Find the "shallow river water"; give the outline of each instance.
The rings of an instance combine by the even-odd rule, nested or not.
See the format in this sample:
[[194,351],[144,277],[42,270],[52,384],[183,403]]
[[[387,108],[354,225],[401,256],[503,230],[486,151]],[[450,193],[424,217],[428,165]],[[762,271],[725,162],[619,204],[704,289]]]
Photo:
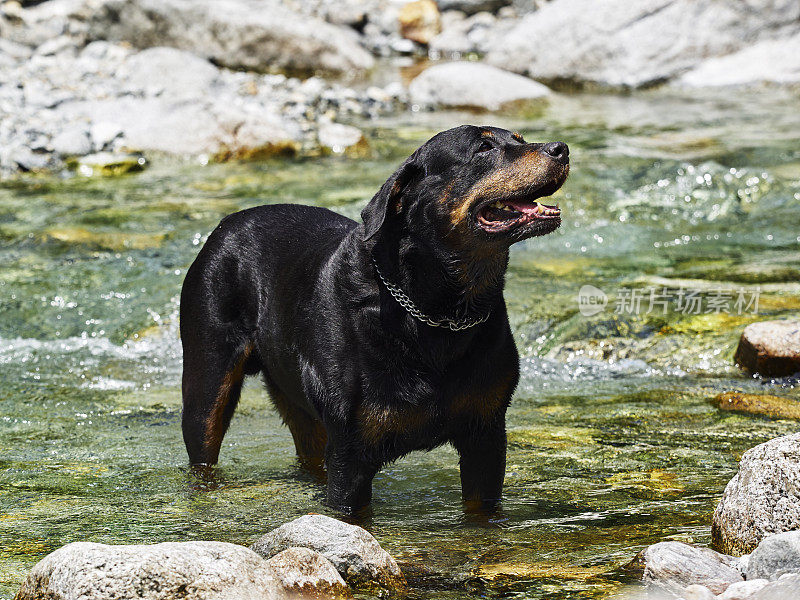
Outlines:
[[[556,233],[515,246],[507,279],[507,300],[524,373],[508,416],[509,450],[503,514],[487,523],[463,517],[456,454],[449,448],[413,454],[384,469],[375,479],[373,511],[364,524],[408,571],[414,598],[610,598],[626,593],[623,567],[642,546],[664,539],[709,543],[711,514],[744,449],[796,429],[798,424],[720,412],[709,400],[725,390],[762,391],[800,400],[796,381],[749,379],[732,366],[731,356],[743,325],[758,319],[800,316],[800,95],[772,91],[690,95],[659,91],[624,96],[562,95],[542,111],[512,116],[418,113],[365,125],[372,149],[369,159],[321,158],[203,166],[156,159],[143,173],[120,178],[28,177],[0,186],[0,597],[11,598],[28,569],[47,553],[71,541],[126,543],[211,539],[245,544],[289,519],[310,512],[325,512],[322,488],[297,467],[291,439],[256,380],[248,385],[222,449],[218,487],[209,490],[189,476],[180,433],[180,345],[177,336],[177,300],[183,276],[206,236],[224,214],[263,203],[299,202],[329,207],[353,217],[404,156],[434,132],[465,121],[519,129],[530,141],[565,140],[571,147],[572,175],[555,199],[564,210],[564,225]],[[607,304],[596,315],[582,315],[577,297],[585,284],[607,294]]]

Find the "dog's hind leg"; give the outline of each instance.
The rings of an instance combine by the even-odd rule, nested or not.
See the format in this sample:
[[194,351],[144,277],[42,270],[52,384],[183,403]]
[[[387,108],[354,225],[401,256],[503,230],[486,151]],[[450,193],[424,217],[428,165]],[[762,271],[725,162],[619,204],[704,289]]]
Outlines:
[[290,401],[265,374],[265,383],[271,399],[282,419],[289,429],[292,435],[298,458],[302,466],[316,476],[323,477],[324,473],[325,450],[327,442],[327,432],[321,421]]
[[244,376],[258,371],[259,367],[254,356],[254,345],[250,342],[231,352],[195,346],[184,341],[184,365],[182,385],[183,397],[182,427],[184,439],[191,465],[212,465],[218,461],[221,444],[239,399]]

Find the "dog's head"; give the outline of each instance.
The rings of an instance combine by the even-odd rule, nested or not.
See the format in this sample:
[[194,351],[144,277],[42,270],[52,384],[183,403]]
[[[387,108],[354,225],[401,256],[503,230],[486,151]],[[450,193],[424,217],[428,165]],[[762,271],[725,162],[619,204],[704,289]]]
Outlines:
[[412,154],[388,180],[362,212],[363,237],[366,241],[381,232],[405,233],[414,237],[433,236],[455,249],[506,249],[516,241],[553,232],[561,223],[560,208],[539,202],[560,188],[569,173],[568,146],[562,142],[526,143],[519,134],[495,127],[460,126],[437,134]]

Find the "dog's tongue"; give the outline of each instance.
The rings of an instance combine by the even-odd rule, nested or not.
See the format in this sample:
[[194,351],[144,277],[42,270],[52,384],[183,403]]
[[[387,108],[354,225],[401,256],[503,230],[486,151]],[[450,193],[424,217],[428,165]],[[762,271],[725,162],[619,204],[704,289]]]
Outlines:
[[537,202],[515,201],[511,201],[506,203],[517,211],[530,217],[549,216],[556,216],[560,215],[560,210],[558,207],[554,207],[541,204]]

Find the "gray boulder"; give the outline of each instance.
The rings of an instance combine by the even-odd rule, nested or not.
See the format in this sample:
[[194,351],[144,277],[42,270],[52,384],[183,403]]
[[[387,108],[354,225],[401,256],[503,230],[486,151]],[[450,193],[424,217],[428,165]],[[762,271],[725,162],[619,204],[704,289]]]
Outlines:
[[405,587],[405,579],[393,557],[386,552],[372,535],[362,528],[322,515],[314,514],[301,517],[285,524],[260,538],[251,546],[252,550],[265,557],[270,558],[288,548],[297,547],[309,548],[320,553],[333,564],[347,582],[360,586],[371,586],[376,584],[381,587],[391,589]]
[[149,95],[167,95],[175,97],[200,97],[205,94],[212,93],[212,88],[219,80],[219,69],[207,60],[185,51],[167,47],[158,47],[141,51],[130,56],[125,60],[118,72],[118,76],[124,80],[129,90],[134,93]]
[[691,546],[680,542],[668,541],[648,546],[637,555],[632,564],[633,569],[641,571],[642,580],[645,584],[679,594],[690,585],[703,585],[716,595],[724,592],[729,585],[744,580],[735,565],[735,559],[721,554],[707,548]]
[[245,547],[219,542],[193,542],[119,546],[82,542],[67,545],[48,555],[33,567],[14,600],[99,600],[118,599],[171,600],[178,598],[185,600],[274,600],[288,597],[265,560]]
[[89,0],[84,16],[88,21],[89,38],[127,41],[140,48],[170,46],[189,51],[227,67],[263,71],[280,70],[306,72],[322,71],[336,73],[360,72],[370,68],[374,62],[372,56],[359,45],[356,34],[347,28],[335,26],[313,17],[297,14],[275,0]]
[[724,593],[718,596],[718,600],[749,600],[762,588],[769,583],[766,579],[754,579],[731,584]]
[[544,99],[551,94],[550,90],[545,86],[530,79],[484,64],[469,62],[453,62],[432,66],[424,71],[412,81],[409,87],[410,98],[412,103],[424,106],[437,106],[467,108],[492,111],[514,102]]
[[546,5],[522,19],[517,26],[501,39],[487,57],[489,63],[544,81],[569,81],[623,87],[638,87],[661,83],[696,67],[709,58],[730,54],[763,40],[787,37],[800,30],[800,4],[794,0],[754,0],[746,2],[725,2],[706,0],[560,0]]
[[760,321],[747,326],[742,333],[734,358],[735,363],[751,372],[771,377],[787,376],[800,371],[800,321],[794,320]]
[[725,56],[711,58],[703,62],[678,78],[676,84],[680,86],[694,87],[744,86],[764,83],[793,84],[800,84],[800,33],[791,37],[758,42],[739,51]]
[[70,127],[58,134],[52,139],[51,144],[54,152],[62,156],[79,156],[91,153],[93,149],[93,144],[88,125],[83,125],[79,124]]
[[715,547],[728,554],[743,554],[753,551],[766,536],[771,534],[800,529],[800,433],[774,439],[748,450],[742,457],[737,475],[727,484],[721,500],[714,513],[712,527],[712,539]]
[[318,596],[323,595],[342,596],[349,595],[349,590],[346,584],[334,566],[321,554],[307,548],[289,548],[274,556],[267,561],[275,576],[285,590],[297,594]]
[[776,580],[782,575],[788,573],[800,573],[800,531],[790,531],[769,536],[763,539],[751,556],[748,566],[747,579],[759,579]]
[[764,586],[747,600],[796,600],[800,594],[800,575],[796,574],[788,574],[780,577],[778,581],[771,582]]

